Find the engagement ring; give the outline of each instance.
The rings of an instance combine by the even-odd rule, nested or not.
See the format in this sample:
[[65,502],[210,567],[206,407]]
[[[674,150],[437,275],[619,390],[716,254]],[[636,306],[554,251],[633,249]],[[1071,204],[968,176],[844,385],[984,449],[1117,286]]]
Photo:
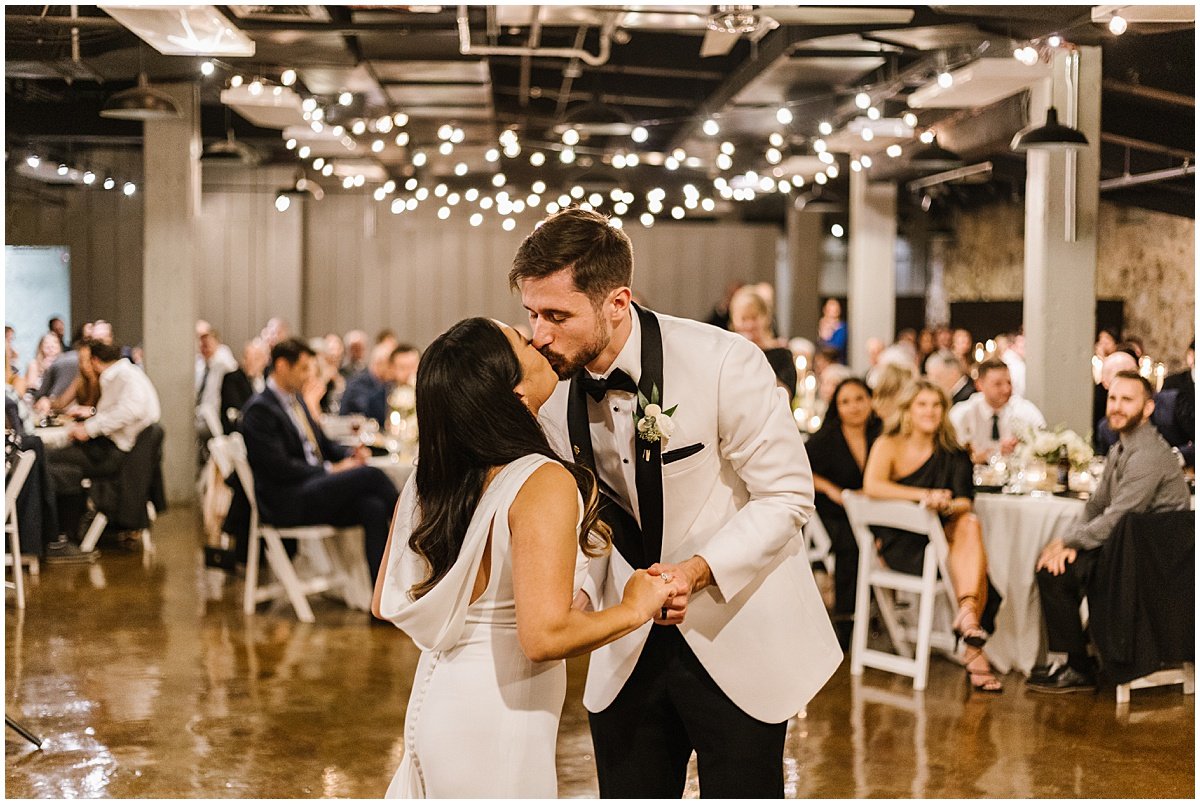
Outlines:
[[673,579],[672,574],[664,572],[660,577],[666,582],[670,583]]

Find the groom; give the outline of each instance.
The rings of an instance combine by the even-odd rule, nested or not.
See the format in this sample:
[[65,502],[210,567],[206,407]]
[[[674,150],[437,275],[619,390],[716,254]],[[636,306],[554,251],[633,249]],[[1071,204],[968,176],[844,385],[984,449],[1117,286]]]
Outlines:
[[808,564],[800,529],[813,511],[813,485],[808,460],[788,405],[762,352],[747,339],[704,324],[654,313],[631,303],[632,251],[628,237],[599,214],[574,208],[549,216],[521,245],[508,278],[529,314],[534,343],[563,381],[541,411],[542,422],[555,448],[595,470],[608,499],[601,509],[614,528],[614,552],[593,562],[585,591],[596,609],[615,605],[632,570],[645,567],[674,585],[677,593],[658,619],[592,654],[583,702],[589,711],[601,797],[681,797],[690,755],[696,751],[703,797],[783,797],[782,758],[788,720],[802,709],[836,669],[842,656]]

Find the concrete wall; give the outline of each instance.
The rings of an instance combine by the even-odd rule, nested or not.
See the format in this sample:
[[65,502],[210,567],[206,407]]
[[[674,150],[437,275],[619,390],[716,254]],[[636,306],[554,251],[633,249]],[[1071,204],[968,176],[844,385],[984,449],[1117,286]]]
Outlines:
[[[1185,346],[1193,338],[1195,311],[1195,221],[1190,219],[1101,202],[1099,214],[1096,290],[1098,297],[1124,299],[1126,332],[1143,337],[1148,353],[1172,367],[1181,366]],[[947,252],[945,263],[945,290],[950,301],[1021,300],[1023,287],[1024,209],[1018,204],[1001,204],[958,214],[955,237]]]

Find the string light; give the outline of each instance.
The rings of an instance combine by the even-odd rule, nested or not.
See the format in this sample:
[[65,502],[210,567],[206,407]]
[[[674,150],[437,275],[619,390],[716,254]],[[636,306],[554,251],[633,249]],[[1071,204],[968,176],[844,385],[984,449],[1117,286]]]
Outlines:
[[832,125],[827,121],[821,121],[818,126],[818,130],[820,134],[824,136],[828,136],[832,134],[833,130]]
[[709,136],[715,136],[720,133],[720,128],[717,122],[713,119],[709,117],[704,123],[702,127],[703,133]]
[[296,71],[292,69],[287,69],[282,72],[280,80],[281,84],[286,87],[290,87],[295,83],[297,76]]
[[215,71],[215,65],[210,61],[203,61],[200,66],[200,71],[204,77],[213,75]]
[[338,101],[341,106],[350,106],[353,101],[353,95],[347,91],[343,91],[339,96]]
[[648,137],[648,130],[642,126],[637,126],[633,128],[630,136],[633,141],[637,143],[643,143],[647,141]]
[[1118,36],[1122,35],[1128,28],[1128,23],[1126,19],[1118,14],[1113,14],[1109,22],[1108,27],[1111,33]]
[[780,107],[776,113],[776,120],[782,125],[789,125],[793,120],[793,114],[787,107]]

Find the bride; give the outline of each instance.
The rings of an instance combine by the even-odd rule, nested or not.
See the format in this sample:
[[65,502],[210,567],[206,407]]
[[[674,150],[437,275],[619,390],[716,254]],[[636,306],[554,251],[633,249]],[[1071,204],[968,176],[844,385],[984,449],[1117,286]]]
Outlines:
[[386,795],[390,797],[499,797],[556,798],[555,752],[557,732],[566,686],[565,657],[585,654],[639,628],[659,612],[669,596],[669,579],[637,571],[625,587],[621,605],[593,613],[571,605],[586,570],[586,558],[610,549],[609,529],[597,519],[598,492],[591,471],[556,458],[536,420],[538,409],[552,394],[559,380],[544,357],[515,330],[483,317],[461,321],[432,343],[421,361],[416,384],[420,460],[400,499],[373,599],[373,613],[403,629],[422,650],[404,721],[405,753]]

